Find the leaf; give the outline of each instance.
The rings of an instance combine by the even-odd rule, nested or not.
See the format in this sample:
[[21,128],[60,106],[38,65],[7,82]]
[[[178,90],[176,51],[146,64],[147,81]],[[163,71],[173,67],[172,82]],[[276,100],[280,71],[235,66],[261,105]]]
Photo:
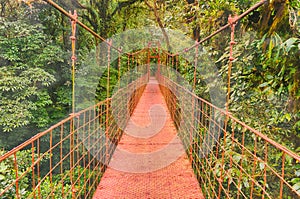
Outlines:
[[294,126],[296,129],[298,127],[299,129],[300,125],[300,120],[296,122]]
[[291,114],[287,113],[282,117],[285,119],[289,122],[291,119]]
[[248,179],[244,179],[243,182],[245,188],[249,188],[250,187]]
[[236,154],[234,155],[233,156],[233,160],[237,163],[241,160],[242,156],[240,154]]
[[259,85],[260,88],[268,86],[270,84],[267,82],[265,82]]
[[263,170],[265,167],[265,163],[261,162],[259,164],[260,170]]
[[269,80],[273,79],[274,77],[272,75],[268,75],[265,77]]
[[0,166],[0,172],[2,173],[6,172],[6,171],[8,168],[7,164],[6,166],[5,163],[1,163]]
[[298,192],[299,194],[300,192],[300,182],[297,183],[292,186],[292,188]]
[[271,87],[267,87],[267,88],[263,90],[263,93],[265,93],[271,90]]
[[290,38],[281,45],[284,47],[285,47],[286,52],[289,52],[291,49],[292,48],[296,46],[294,44],[300,39],[296,38],[292,38],[294,37]]
[[293,178],[291,181],[291,183],[295,184],[296,183],[300,182],[300,178]]

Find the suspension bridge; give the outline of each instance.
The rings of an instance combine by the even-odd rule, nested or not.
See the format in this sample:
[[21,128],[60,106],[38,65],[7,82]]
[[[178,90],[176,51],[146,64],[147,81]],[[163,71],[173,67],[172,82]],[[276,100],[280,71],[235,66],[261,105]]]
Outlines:
[[[150,45],[137,51],[124,53],[121,48],[115,47],[110,40],[106,40],[78,20],[76,12],[70,14],[51,0],[44,0],[72,20],[72,37],[73,110],[70,116],[31,138],[0,157],[0,162],[9,160],[13,163],[15,175],[9,185],[0,190],[0,198],[169,198],[300,198],[300,188],[295,186],[292,182],[300,162],[300,156],[234,117],[230,112],[230,78],[233,56],[235,24],[242,18],[263,5],[266,1],[261,1],[239,16],[230,17],[228,24],[190,47],[173,54],[161,48],[159,44],[154,47]],[[122,56],[128,57],[128,69],[135,63],[137,75],[129,78],[110,95],[110,82],[107,81],[107,98],[80,111],[75,111],[76,99],[75,95],[76,25],[79,25],[104,42],[107,48],[107,79],[109,80],[112,50],[118,54],[118,66],[120,70]],[[199,62],[199,45],[228,28],[232,29],[231,34],[227,95],[225,108],[221,108],[195,94],[193,90],[196,84],[196,69]],[[193,89],[179,83],[176,73],[180,55],[189,52],[193,53],[194,79]],[[19,152],[23,150],[29,150],[31,154],[31,167],[21,169],[22,160]],[[23,194],[23,182],[29,179],[32,192]],[[129,62],[135,59],[139,62]]]

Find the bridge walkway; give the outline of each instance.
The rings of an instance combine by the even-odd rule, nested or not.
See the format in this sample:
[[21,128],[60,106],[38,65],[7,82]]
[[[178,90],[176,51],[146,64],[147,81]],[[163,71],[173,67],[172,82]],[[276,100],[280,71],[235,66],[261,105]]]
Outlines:
[[192,167],[185,152],[183,145],[177,134],[176,129],[168,111],[167,106],[160,90],[158,83],[154,78],[151,78],[129,122],[105,173],[102,178],[93,197],[94,199],[113,198],[200,198],[204,198],[197,180],[193,172]]

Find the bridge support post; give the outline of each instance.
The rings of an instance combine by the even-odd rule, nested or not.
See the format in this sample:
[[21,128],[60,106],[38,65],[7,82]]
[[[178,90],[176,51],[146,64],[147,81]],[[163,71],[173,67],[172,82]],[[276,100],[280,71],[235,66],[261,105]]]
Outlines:
[[161,62],[160,49],[160,43],[158,43],[157,57],[158,67],[158,73],[161,74]]
[[121,47],[117,50],[119,50],[118,55],[118,86],[120,89],[120,83],[121,73],[120,69],[121,71],[121,61],[122,47]]
[[234,36],[235,31],[235,27],[237,19],[237,16],[232,17],[231,14],[228,18],[228,21],[230,25],[231,29],[231,34],[230,49],[230,53],[228,69],[228,80],[227,85],[228,83],[227,93],[226,108],[226,112],[229,112],[230,101],[231,83],[231,72],[233,60],[236,59],[233,56],[233,48],[236,43],[234,40],[235,38],[235,34]]
[[148,47],[147,51],[148,49],[147,54],[148,52],[147,59],[147,63],[148,77],[148,81],[150,78],[151,73],[150,68],[150,48],[151,44],[149,41],[148,46]]
[[76,60],[76,29],[78,16],[76,10],[74,10],[74,14],[71,14],[71,12],[69,12],[70,16],[72,16],[71,21],[71,29],[72,33],[70,37],[71,41],[72,55],[71,59],[72,61],[72,117],[73,115],[70,125],[70,178],[72,189],[72,198],[76,198],[75,197],[76,190],[73,177],[74,173],[74,164],[75,160],[74,149],[75,135],[74,137],[75,121],[74,123],[75,116],[74,118],[75,112],[75,86]]
[[109,122],[110,112],[109,114],[110,104],[110,100],[108,100],[110,97],[110,72],[111,52],[112,40],[108,40],[107,47],[107,83],[107,91],[106,108],[106,119],[105,123],[106,127],[105,132],[106,137],[105,140],[105,151],[106,149],[105,158],[105,162],[106,166],[108,166],[109,160],[109,130],[110,126]]
[[[226,138],[227,132],[228,134],[227,129],[229,117],[230,96],[231,88],[231,72],[233,61],[235,59],[233,56],[233,48],[236,43],[234,40],[235,26],[237,22],[238,18],[238,16],[236,16],[232,17],[231,14],[228,18],[228,22],[230,26],[231,30],[230,52],[228,67],[228,75],[227,90],[226,109],[226,117],[224,123],[224,129],[225,129],[223,138]],[[221,185],[224,179],[223,178],[223,170],[221,170],[220,178],[218,179],[219,181],[220,186],[219,187],[219,198],[220,198],[222,190]],[[225,152],[223,149],[222,156],[222,165],[224,165],[225,161]],[[226,139],[224,139],[224,148],[226,145]]]
[[[198,61],[198,54],[199,50],[198,49],[199,47],[197,39],[195,42],[195,51],[194,68],[194,72],[193,87],[193,91],[195,94],[196,86],[196,80]],[[191,126],[190,131],[190,147],[189,151],[190,159],[191,163],[193,163],[193,144],[194,130]],[[192,121],[193,127],[195,120],[195,99],[192,95],[192,111],[191,115],[192,117]]]

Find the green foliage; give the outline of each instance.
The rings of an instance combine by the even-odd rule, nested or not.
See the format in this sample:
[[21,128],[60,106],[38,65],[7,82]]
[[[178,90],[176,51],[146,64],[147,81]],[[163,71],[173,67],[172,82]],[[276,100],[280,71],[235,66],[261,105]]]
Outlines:
[[[16,176],[16,172],[13,155],[0,163],[0,190],[1,192],[7,188],[10,184],[15,182]],[[32,158],[31,154],[31,150],[23,150],[25,151],[21,151],[16,154],[18,165],[18,176],[20,176],[26,171],[31,171],[30,167]],[[25,175],[19,182],[19,194],[22,195],[26,194],[31,185],[31,181],[29,176]],[[13,199],[16,194],[16,192],[15,188],[12,188],[3,195],[4,199],[5,198]],[[6,151],[0,150],[0,155],[3,155]]]
[[[231,110],[241,119],[251,126],[267,134],[274,139],[289,146],[292,150],[299,145],[298,136],[299,128],[297,124],[299,121],[299,109],[297,104],[299,99],[299,89],[298,76],[299,68],[295,67],[295,63],[299,62],[299,38],[290,37],[284,41],[279,35],[275,34],[267,39],[266,35],[261,39],[253,39],[253,33],[248,33],[239,43],[235,48],[234,54],[237,56],[237,60],[235,61],[232,75],[233,84],[232,88],[231,105]],[[226,72],[228,67],[227,62],[228,54],[226,53],[218,60],[223,62],[222,72]],[[286,143],[285,138],[292,138],[292,142]]]
[[295,171],[295,176],[291,181],[292,185],[293,183],[293,187],[299,194],[300,192],[300,166],[299,164],[295,166],[296,170]]
[[[32,181],[33,183],[31,166],[32,162],[32,150],[24,150],[16,153],[17,164],[18,172],[18,177],[22,176],[18,182],[19,184],[19,188],[18,192],[21,198],[31,198],[38,193],[37,189],[39,189],[42,197],[52,196],[56,199],[68,198],[72,198],[72,184],[70,176],[76,181],[74,188],[77,190],[76,194],[80,197],[86,197],[85,193],[89,193],[90,187],[86,187],[86,180],[89,179],[92,181],[92,179],[99,181],[101,177],[98,172],[102,172],[96,169],[92,171],[92,170],[78,166],[74,169],[72,175],[70,170],[66,170],[60,174],[53,174],[51,181],[49,176],[43,177],[44,174],[40,174],[40,180],[43,179],[38,186],[41,187],[33,190]],[[7,187],[8,189],[2,197],[4,198],[13,199],[16,197],[16,191],[15,186],[8,188],[12,183],[12,185],[15,184],[16,174],[16,169],[13,156],[9,157],[0,163],[0,192],[4,191]],[[49,168],[49,162],[44,161],[50,157],[45,156],[40,163],[41,167],[45,166],[45,167]],[[2,155],[7,151],[0,150],[0,155]],[[38,177],[36,174],[35,178],[35,182],[38,183]],[[35,159],[37,159],[39,155],[35,154]],[[47,175],[49,175],[47,170]]]
[[[66,58],[67,51],[63,51],[64,43],[60,42],[60,38],[55,38],[47,32],[41,23],[44,19],[43,17],[47,18],[46,13],[41,17],[42,10],[38,8],[30,8],[15,4],[14,9],[18,11],[18,15],[12,16],[6,13],[10,17],[0,17],[0,46],[1,50],[0,55],[0,95],[1,99],[0,108],[0,146],[9,149],[15,146],[62,118],[64,118],[69,111],[71,98],[70,91],[70,73]],[[42,19],[40,23],[39,18]]]
[[[10,148],[30,137],[39,130],[47,127],[67,114],[71,105],[70,70],[68,65],[70,44],[69,39],[70,33],[69,20],[51,8],[31,9],[6,1],[1,3],[0,25],[0,147]],[[274,1],[243,19],[237,26],[238,43],[234,48],[234,56],[238,59],[234,60],[232,75],[232,87],[230,111],[242,121],[266,134],[270,137],[293,150],[299,149],[300,121],[300,68],[299,11],[300,5],[298,0],[284,1]],[[168,1],[157,1],[158,11],[164,26],[170,28],[181,30],[195,39],[203,38],[226,23],[230,14],[238,14],[244,11],[256,2],[251,0],[231,0],[195,1],[191,4],[181,0]],[[152,11],[140,0],[113,1],[83,0],[78,3],[80,19],[90,26],[104,38],[131,28],[136,28],[156,24]],[[228,69],[228,55],[229,29],[207,43],[210,55],[217,60],[216,64],[225,80]],[[97,56],[89,60],[89,52],[96,50],[95,55],[100,54],[95,47],[100,42],[81,28],[78,28],[77,53],[79,58],[77,75],[85,72],[85,67],[80,65],[87,60],[97,65]],[[1,186],[5,187],[15,176],[12,160],[8,158],[7,162],[0,162],[0,178]],[[235,146],[227,145],[226,158],[231,157],[238,163],[242,159],[243,168],[251,173],[251,165],[246,153],[243,155],[230,149]],[[99,83],[94,101],[106,99],[107,71],[103,71],[102,79],[88,79],[87,82],[95,81]],[[193,65],[180,58],[178,68],[183,77],[192,85],[193,81]],[[54,192],[58,198],[63,184],[59,181],[51,182],[47,177],[43,184],[43,194],[51,194],[53,186],[58,187]],[[202,76],[197,73],[196,93],[206,99],[210,100],[209,92]],[[297,171],[290,181],[296,190],[300,190],[299,168],[295,164],[287,163],[287,172],[297,167]],[[118,72],[116,63],[113,63],[110,72],[110,95],[118,82]],[[230,169],[231,178],[226,178],[224,183],[232,183],[240,177],[240,171],[236,169]],[[20,171],[25,170],[31,153],[24,151],[24,156],[20,155],[24,163],[19,165]],[[22,193],[30,194],[29,178],[24,178],[21,189]],[[127,70],[127,56],[122,57],[121,77]],[[276,163],[282,154],[270,151],[269,158]],[[250,180],[245,176],[241,176],[243,188],[249,188]],[[220,165],[217,158],[213,172],[216,176],[220,175]],[[260,164],[257,169],[257,175],[261,176],[264,165]],[[65,192],[70,192],[69,182],[64,185]],[[8,198],[15,193],[13,189]]]
[[33,112],[39,108],[42,108],[49,104],[49,96],[47,101],[43,102],[42,101],[48,94],[40,90],[44,87],[48,86],[55,81],[54,76],[45,70],[46,67],[57,61],[62,61],[54,55],[60,50],[57,47],[48,45],[45,41],[45,37],[39,29],[41,28],[37,25],[31,25],[27,24],[23,21],[15,21],[11,22],[1,18],[2,25],[0,31],[0,46],[2,50],[0,54],[1,66],[0,71],[1,75],[0,86],[0,94],[2,99],[1,110],[0,126],[2,126],[4,131],[10,131],[15,128],[29,124],[30,120],[34,119]]
[[[84,194],[89,193],[90,187],[86,187],[87,180],[91,181],[97,177],[101,179],[101,175],[97,174],[98,170],[96,171],[92,171],[86,168],[80,167],[82,166],[77,166],[74,170],[72,174],[70,170],[65,170],[62,174],[58,174],[54,175],[53,176],[51,181],[49,176],[48,176],[41,182],[40,187],[41,192],[41,196],[47,197],[50,196],[56,199],[71,199],[72,197],[72,184],[70,176],[72,175],[73,183],[76,182],[74,186],[76,196],[80,198],[88,196]],[[29,190],[26,194],[26,198],[32,198],[34,194],[37,195],[37,190],[33,191]]]
[[82,1],[83,8],[82,11],[82,19],[93,28],[93,30],[103,37],[106,38],[118,32],[120,32],[130,28],[135,28],[137,24],[145,25],[140,22],[145,22],[147,17],[146,16],[147,11],[143,5],[141,4],[142,0],[129,0],[125,1],[111,0],[93,0],[89,1]]
[[[40,194],[45,197],[48,196],[50,196],[55,199],[71,199],[72,197],[72,189],[71,185],[67,184],[62,184],[62,181],[60,180],[56,180],[51,182],[49,177],[46,177],[44,181],[41,184],[41,190]],[[35,193],[28,191],[24,196],[26,195],[27,198],[31,198],[34,196],[32,195],[37,195],[37,191],[35,191]],[[54,177],[56,177],[55,175]]]

